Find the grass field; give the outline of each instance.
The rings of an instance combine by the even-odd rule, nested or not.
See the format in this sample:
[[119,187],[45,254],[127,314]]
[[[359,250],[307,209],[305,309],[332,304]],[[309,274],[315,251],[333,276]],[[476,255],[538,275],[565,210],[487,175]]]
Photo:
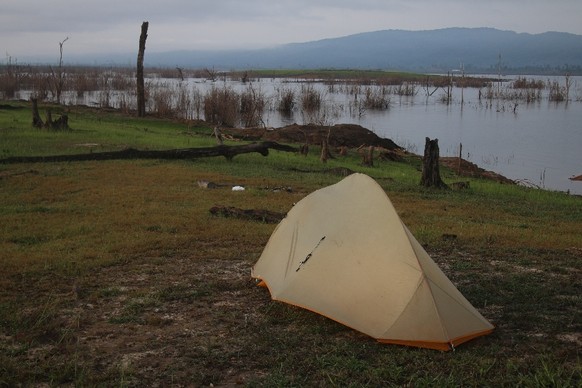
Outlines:
[[[173,161],[149,160],[21,164],[0,164],[0,386],[218,386],[239,385],[255,387],[290,386],[581,386],[582,332],[582,197],[472,179],[468,190],[442,191],[420,188],[419,158],[410,156],[403,162],[380,161],[373,167],[362,167],[355,151],[322,164],[315,146],[307,157],[273,150],[267,158],[256,154],[239,155],[229,162],[222,158]],[[469,342],[449,352],[379,344],[371,338],[308,311],[271,301],[267,291],[253,283],[249,273],[276,225],[212,216],[208,209],[216,205],[287,212],[297,201],[316,189],[339,181],[341,177],[325,172],[334,167],[345,167],[373,176],[386,191],[404,222],[462,293],[496,328],[493,334]],[[26,102],[0,106],[0,159],[15,156],[69,154],[121,149],[125,147],[164,149],[214,145],[211,129],[194,123],[132,118],[118,113],[68,107],[70,131],[54,132],[30,128],[31,114]],[[469,180],[444,169],[444,181]],[[215,189],[198,187],[201,179],[223,185]],[[232,192],[232,185],[245,185],[246,191]]]

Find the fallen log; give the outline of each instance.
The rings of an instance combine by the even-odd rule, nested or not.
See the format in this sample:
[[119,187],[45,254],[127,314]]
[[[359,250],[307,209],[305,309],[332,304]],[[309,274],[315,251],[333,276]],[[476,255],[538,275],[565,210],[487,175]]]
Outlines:
[[216,216],[221,216],[229,218],[236,218],[246,220],[257,221],[267,223],[278,223],[286,216],[284,213],[280,213],[267,210],[257,209],[243,209],[232,207],[220,206],[216,206],[209,209],[210,213]]
[[210,157],[223,156],[230,160],[235,156],[241,154],[257,152],[264,156],[268,155],[270,149],[287,152],[298,152],[296,148],[270,141],[231,146],[225,145],[220,145],[212,147],[190,148],[184,149],[162,150],[141,150],[130,148],[118,151],[102,152],[67,155],[37,156],[9,157],[10,158],[0,159],[0,163],[6,164],[15,163],[61,162],[68,161],[92,161],[109,160],[132,159],[192,159],[204,157]]

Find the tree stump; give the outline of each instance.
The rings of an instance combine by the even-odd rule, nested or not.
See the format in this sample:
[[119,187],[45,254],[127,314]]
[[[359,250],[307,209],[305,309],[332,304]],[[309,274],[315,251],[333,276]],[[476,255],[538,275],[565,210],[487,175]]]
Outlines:
[[448,187],[442,180],[440,176],[439,163],[439,152],[438,139],[431,140],[426,136],[424,155],[422,160],[423,164],[421,181],[421,185],[425,187],[448,188]]
[[223,145],[223,138],[219,124],[214,127],[214,134],[218,145]]
[[44,124],[43,120],[40,117],[40,115],[38,109],[38,102],[37,98],[31,98],[32,106],[33,126],[37,128],[43,128]]
[[53,130],[66,130],[70,129],[68,125],[68,115],[62,113],[61,116],[54,120],[52,118],[52,112],[50,108],[46,110],[46,123],[41,119],[38,108],[38,102],[37,98],[31,98],[32,106],[33,126],[40,129],[45,128]]
[[373,167],[374,150],[375,146],[370,146],[366,147],[363,145],[357,149],[357,152],[361,155],[362,159],[362,161],[361,165],[364,166],[369,167]]
[[44,127],[52,130],[66,130],[70,129],[68,125],[68,115],[63,114],[58,118],[54,120],[52,118],[52,113],[51,109],[47,109],[46,114],[46,121],[44,125]]
[[331,153],[329,149],[328,140],[323,138],[322,143],[320,159],[323,163],[326,163],[328,159],[332,158],[331,157]]

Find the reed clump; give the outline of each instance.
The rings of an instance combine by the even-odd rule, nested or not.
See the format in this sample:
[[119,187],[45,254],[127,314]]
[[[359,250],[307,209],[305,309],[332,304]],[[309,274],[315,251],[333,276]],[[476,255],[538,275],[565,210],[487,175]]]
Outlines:
[[238,122],[238,116],[240,103],[239,96],[232,88],[225,86],[221,87],[213,87],[204,97],[204,104],[203,102],[205,119],[208,123],[223,125],[230,127],[235,127]]
[[313,112],[318,110],[322,107],[322,103],[323,99],[322,92],[318,90],[311,84],[302,85],[300,95],[301,106],[303,110],[309,112]]
[[266,103],[265,95],[259,90],[257,90],[251,83],[240,95],[240,118],[241,124],[245,127],[255,127],[264,124],[263,119],[263,114]]
[[567,87],[565,86],[561,86],[556,80],[549,85],[549,93],[548,97],[549,101],[556,102],[562,102],[567,100],[568,98]]
[[366,87],[363,100],[363,106],[365,109],[380,110],[384,110],[389,108],[390,104],[390,99],[387,95],[388,89],[385,87]]
[[295,91],[290,88],[283,88],[278,90],[278,97],[277,110],[283,114],[288,116],[292,114],[295,104]]
[[521,77],[521,75],[518,79],[512,82],[511,87],[514,89],[533,89],[542,90],[545,88],[545,84],[542,80],[528,79],[525,77]]

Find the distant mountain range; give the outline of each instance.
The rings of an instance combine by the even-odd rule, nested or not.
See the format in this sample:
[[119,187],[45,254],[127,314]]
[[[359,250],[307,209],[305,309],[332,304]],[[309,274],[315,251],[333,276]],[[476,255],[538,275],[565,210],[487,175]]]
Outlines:
[[196,68],[213,67],[218,70],[262,69],[344,68],[398,70],[420,72],[445,72],[462,68],[469,73],[497,73],[499,67],[505,73],[523,73],[536,74],[569,72],[573,74],[582,74],[582,35],[554,32],[535,34],[519,33],[488,28],[448,28],[443,29],[419,31],[387,30],[363,33],[348,36],[301,43],[287,44],[268,49],[215,51],[176,51],[155,53],[146,51],[145,66],[152,66]]

